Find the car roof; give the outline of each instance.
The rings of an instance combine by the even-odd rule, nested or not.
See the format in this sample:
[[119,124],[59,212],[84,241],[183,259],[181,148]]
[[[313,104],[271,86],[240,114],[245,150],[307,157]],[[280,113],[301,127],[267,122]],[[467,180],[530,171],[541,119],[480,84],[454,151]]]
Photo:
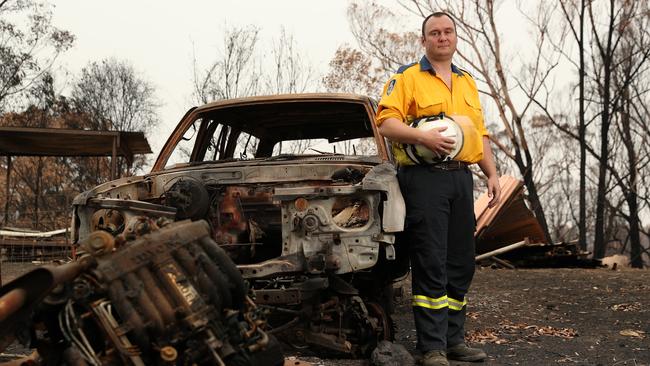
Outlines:
[[283,94],[273,95],[253,96],[238,98],[220,100],[197,107],[194,111],[198,113],[222,107],[240,105],[244,105],[282,102],[299,101],[343,101],[365,103],[371,103],[370,97],[355,94],[343,93],[302,93],[300,94]]
[[[306,125],[299,121],[309,121],[313,123],[326,120],[331,120],[331,127],[341,131],[341,135],[350,138],[355,136],[360,131],[355,131],[347,121],[351,119],[366,121],[363,128],[367,130],[374,130],[374,111],[376,103],[369,97],[360,95],[341,93],[305,93],[301,94],[285,94],[265,96],[255,96],[217,101],[193,108],[188,111],[164,145],[151,172],[163,169],[169,156],[179,140],[192,122],[199,116],[211,116],[218,114],[233,123],[244,120],[248,121],[248,128],[264,128],[263,120],[267,121],[283,119],[284,131],[277,130],[276,133],[283,133],[289,135],[295,131],[297,125]],[[303,136],[307,137],[315,131],[306,130]],[[387,155],[382,151],[381,156]]]

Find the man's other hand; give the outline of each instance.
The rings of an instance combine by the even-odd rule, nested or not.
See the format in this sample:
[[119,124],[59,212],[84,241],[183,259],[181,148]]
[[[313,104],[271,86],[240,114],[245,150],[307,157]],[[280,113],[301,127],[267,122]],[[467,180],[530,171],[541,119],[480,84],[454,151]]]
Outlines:
[[494,174],[493,176],[489,177],[487,181],[488,195],[491,199],[488,204],[488,207],[491,208],[495,206],[500,202],[501,190],[498,175]]

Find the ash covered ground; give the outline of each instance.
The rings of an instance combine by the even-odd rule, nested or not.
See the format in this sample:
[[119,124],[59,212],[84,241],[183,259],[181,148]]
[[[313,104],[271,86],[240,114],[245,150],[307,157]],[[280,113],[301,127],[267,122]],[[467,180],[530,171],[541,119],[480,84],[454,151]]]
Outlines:
[[[633,366],[650,365],[650,271],[626,269],[614,271],[607,269],[573,269],[497,270],[485,268],[477,270],[469,298],[467,336],[472,344],[484,348],[490,355],[486,362],[478,364],[455,362],[451,365],[574,365]],[[409,303],[410,283],[408,279],[403,284],[405,290],[394,317],[398,327],[396,342],[402,344],[412,353],[415,348],[415,331]],[[308,358],[317,365],[353,366],[370,364],[367,360],[341,360]]]
[[[650,270],[571,269],[499,270],[484,268],[477,271],[469,297],[467,336],[471,343],[484,348],[490,357],[483,365],[576,365],[633,366],[650,365]],[[403,281],[404,295],[399,299],[394,319],[397,325],[396,341],[413,353],[415,346],[415,331],[409,303],[410,293],[410,280]],[[312,362],[317,365],[350,366],[370,365],[368,360],[324,359],[302,355],[300,359]],[[30,264],[2,263],[3,283],[36,266]],[[29,351],[19,347],[11,347],[4,353],[21,353]],[[452,365],[472,365],[467,363],[452,363]]]

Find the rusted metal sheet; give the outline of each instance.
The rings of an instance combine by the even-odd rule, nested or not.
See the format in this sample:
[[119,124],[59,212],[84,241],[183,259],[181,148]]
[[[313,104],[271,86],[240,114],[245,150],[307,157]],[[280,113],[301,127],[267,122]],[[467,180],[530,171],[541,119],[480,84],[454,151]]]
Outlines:
[[530,243],[539,243],[545,241],[542,228],[532,211],[526,206],[523,194],[523,182],[511,176],[500,176],[501,194],[500,202],[493,208],[487,207],[490,199],[485,192],[475,201],[474,212],[477,221],[475,235],[477,253],[483,253],[527,239]]
[[282,304],[295,305],[301,303],[301,291],[298,289],[270,289],[268,290],[256,290],[255,293],[256,296],[255,301],[258,304]]
[[117,171],[116,156],[124,156],[130,165],[135,154],[148,154],[152,152],[147,140],[142,132],[108,131],[94,131],[67,129],[15,127],[0,127],[0,155],[7,156],[7,182],[9,182],[11,167],[11,156],[111,156],[111,181],[117,177]]
[[[66,129],[40,128],[12,127],[0,127],[0,155],[21,156],[111,156],[115,154],[129,157],[135,154],[147,154],[152,152],[143,132],[99,131],[93,131]],[[114,140],[116,145],[114,150]]]

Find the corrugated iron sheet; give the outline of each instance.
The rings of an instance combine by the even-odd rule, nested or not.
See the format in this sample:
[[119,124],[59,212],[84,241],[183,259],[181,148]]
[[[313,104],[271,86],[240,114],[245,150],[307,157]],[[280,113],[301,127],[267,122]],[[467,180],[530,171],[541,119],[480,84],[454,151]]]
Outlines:
[[96,131],[46,128],[0,127],[0,155],[21,156],[111,156],[113,152],[113,144],[116,143],[116,155],[123,156],[131,156],[135,154],[147,154],[152,152],[143,132],[103,131]]
[[474,211],[477,222],[475,234],[476,242],[476,253],[484,253],[514,243],[524,240],[534,243],[541,243],[545,242],[543,231],[538,221],[531,210],[526,206],[523,193],[523,182],[513,177],[505,175],[500,177],[501,193],[501,200],[494,208],[488,208],[489,198],[485,192],[475,201]]

